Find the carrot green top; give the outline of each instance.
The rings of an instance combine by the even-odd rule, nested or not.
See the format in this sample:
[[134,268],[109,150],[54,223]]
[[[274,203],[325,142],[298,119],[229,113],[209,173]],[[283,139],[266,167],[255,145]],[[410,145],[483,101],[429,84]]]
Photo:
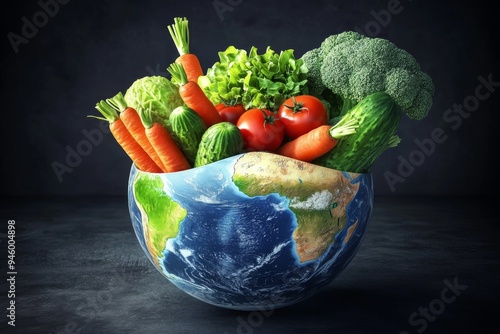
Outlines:
[[118,94],[113,97],[109,99],[106,99],[106,102],[112,106],[113,108],[119,112],[122,112],[126,110],[128,106],[121,91]]
[[151,128],[154,122],[153,123],[152,116],[151,107],[147,108],[140,107],[137,111],[145,128],[147,129]]
[[186,84],[188,81],[187,75],[182,64],[174,63],[172,63],[167,69],[167,71],[171,74],[172,78],[172,82],[176,84],[181,86]]
[[189,35],[188,20],[185,18],[176,17],[174,20],[174,24],[167,27],[178,51],[181,56],[185,54],[189,54]]
[[103,115],[103,117],[91,116],[93,115],[87,116],[94,118],[107,121],[110,123],[112,123],[119,119],[119,116],[117,110],[111,105],[106,101],[102,100],[101,101],[97,103],[95,108]]

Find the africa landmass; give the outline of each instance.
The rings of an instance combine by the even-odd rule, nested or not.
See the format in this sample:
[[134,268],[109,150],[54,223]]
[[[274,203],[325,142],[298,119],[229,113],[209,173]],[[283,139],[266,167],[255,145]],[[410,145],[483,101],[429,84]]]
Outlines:
[[[246,154],[239,158],[234,167],[233,182],[242,192],[251,197],[256,196],[264,196],[274,192],[290,199],[289,209],[296,215],[298,226],[292,234],[300,262],[314,260],[321,256],[335,241],[335,235],[345,227],[347,220],[346,210],[348,205],[355,196],[359,187],[359,183],[353,181],[361,174],[353,173],[347,173],[263,152],[254,152],[250,154]],[[343,242],[347,243],[353,231],[351,229]]]

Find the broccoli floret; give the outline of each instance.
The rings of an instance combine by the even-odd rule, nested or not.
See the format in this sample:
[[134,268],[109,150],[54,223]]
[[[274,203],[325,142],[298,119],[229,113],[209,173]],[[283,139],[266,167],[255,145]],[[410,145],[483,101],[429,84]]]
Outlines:
[[321,95],[325,89],[325,87],[322,82],[320,69],[321,65],[320,60],[321,60],[319,52],[320,52],[320,48],[316,48],[306,52],[301,58],[304,62],[304,65],[307,67],[308,71],[306,74],[307,81],[306,86],[308,90],[309,94],[316,96],[321,96]]
[[332,35],[328,37],[321,43],[320,52],[321,57],[324,58],[328,54],[331,49],[337,45],[342,44],[346,46],[347,45],[355,42],[366,37],[356,32],[352,31],[347,31],[340,34]]
[[432,104],[432,97],[434,93],[434,85],[431,78],[425,73],[421,69],[415,58],[406,51],[397,47],[394,43],[382,38],[371,38],[352,31],[348,31],[339,34],[330,36],[323,41],[320,47],[305,55],[304,62],[309,71],[307,79],[311,81],[312,93],[325,95],[326,90],[341,97],[343,105],[339,110],[341,115],[366,96],[376,92],[387,92],[411,119],[419,120],[426,116]]

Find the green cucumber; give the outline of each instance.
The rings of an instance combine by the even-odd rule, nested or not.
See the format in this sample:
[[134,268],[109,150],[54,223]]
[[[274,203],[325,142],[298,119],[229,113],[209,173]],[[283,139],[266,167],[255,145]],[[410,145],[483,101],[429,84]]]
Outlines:
[[383,92],[378,92],[367,96],[345,114],[339,121],[339,123],[354,119],[358,122],[358,127],[355,133],[338,139],[337,145],[329,152],[313,161],[313,163],[330,168],[348,172],[367,173],[378,158],[387,148],[396,146],[399,138],[395,135],[400,122],[402,113],[401,109],[389,95]]
[[209,127],[203,135],[199,146],[194,165],[194,167],[202,166],[214,162],[242,153],[242,149],[244,143],[242,135],[238,127],[230,122],[220,122]]
[[169,119],[172,135],[173,138],[180,148],[191,165],[193,165],[195,160],[199,145],[202,137],[207,128],[201,116],[192,109],[184,105],[182,105],[174,109],[170,114]]

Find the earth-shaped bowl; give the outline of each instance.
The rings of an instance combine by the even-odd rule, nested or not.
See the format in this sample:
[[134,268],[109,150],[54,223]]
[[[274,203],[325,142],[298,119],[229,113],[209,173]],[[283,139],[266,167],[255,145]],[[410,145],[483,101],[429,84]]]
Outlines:
[[156,174],[139,171],[133,164],[130,174],[128,192],[130,213],[134,230],[142,248],[155,267],[172,283],[183,291],[200,300],[220,307],[239,310],[259,310],[283,307],[299,302],[315,294],[331,282],[350,262],[361,244],[373,208],[373,186],[371,174],[350,173],[326,168],[266,152],[249,152],[232,157],[208,165],[174,173]]

